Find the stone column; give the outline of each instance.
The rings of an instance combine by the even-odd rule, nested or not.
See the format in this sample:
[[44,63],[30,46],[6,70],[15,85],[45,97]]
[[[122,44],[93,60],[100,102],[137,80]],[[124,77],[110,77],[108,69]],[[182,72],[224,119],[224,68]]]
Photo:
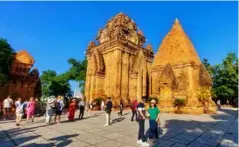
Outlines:
[[128,99],[129,93],[129,55],[128,53],[124,53],[122,56],[122,73],[121,88],[121,97],[126,100],[127,97]]
[[146,83],[147,85],[147,80],[146,82],[147,78],[146,80],[147,77],[146,72],[148,72],[144,70],[143,72],[142,79],[143,80],[142,83],[142,96],[146,96],[146,92],[147,88],[146,90],[147,86]]
[[122,52],[120,50],[116,50],[114,51],[116,66],[112,68],[115,68],[115,82],[114,86],[115,84],[114,95],[116,97],[121,96],[121,82],[122,78],[121,80],[122,75],[121,77],[122,73],[122,60],[121,55],[122,57]]
[[139,101],[142,97],[142,71],[139,71],[137,77],[137,100]]

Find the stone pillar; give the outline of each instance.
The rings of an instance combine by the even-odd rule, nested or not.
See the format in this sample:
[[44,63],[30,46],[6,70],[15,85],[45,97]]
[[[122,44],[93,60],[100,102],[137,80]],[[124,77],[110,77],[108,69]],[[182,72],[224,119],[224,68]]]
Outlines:
[[122,75],[121,77],[122,73],[122,60],[121,55],[122,57],[122,53],[120,50],[116,50],[114,51],[116,66],[112,68],[115,68],[115,80],[114,87],[115,85],[114,92],[114,96],[117,97],[121,96],[121,84],[122,78],[121,80]]
[[129,55],[128,53],[124,53],[122,56],[122,73],[121,88],[121,96],[125,101],[129,96]]
[[90,64],[90,60],[88,60],[88,63],[86,75],[85,88],[85,95],[87,100],[87,102],[89,97],[90,91],[89,87],[90,89],[90,84],[89,86],[90,82],[89,84],[90,79],[89,81],[90,77],[89,72],[90,67],[89,62]]
[[147,72],[146,74],[147,71],[144,70],[143,72],[142,79],[143,80],[142,83],[142,96],[146,96],[147,84],[146,86],[147,82],[147,74],[146,76]]
[[142,97],[142,85],[143,87],[142,82],[142,71],[139,71],[137,77],[137,99],[139,102]]

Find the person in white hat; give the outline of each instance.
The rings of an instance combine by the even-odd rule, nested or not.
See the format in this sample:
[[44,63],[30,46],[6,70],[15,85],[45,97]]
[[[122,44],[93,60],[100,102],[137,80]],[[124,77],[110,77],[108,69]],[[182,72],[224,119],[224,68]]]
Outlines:
[[159,121],[160,116],[159,113],[160,115],[160,110],[158,108],[156,104],[156,100],[152,99],[150,102],[150,106],[148,110],[149,116],[149,126],[150,124],[149,133],[149,139],[151,140],[158,139],[159,137],[159,136],[157,129],[159,123],[160,125],[160,119]]
[[54,112],[54,110],[56,106],[56,100],[55,96],[51,96],[49,97],[48,97],[46,109],[46,122],[44,123],[49,124],[50,124],[52,116]]

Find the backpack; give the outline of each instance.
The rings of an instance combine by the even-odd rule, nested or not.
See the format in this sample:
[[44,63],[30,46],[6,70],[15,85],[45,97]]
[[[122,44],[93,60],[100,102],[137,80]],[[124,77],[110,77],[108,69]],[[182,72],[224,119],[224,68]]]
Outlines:
[[48,105],[53,109],[56,109],[56,105],[55,100],[53,97],[49,97],[48,101]]
[[60,102],[56,102],[56,109],[59,110],[61,109],[61,106]]

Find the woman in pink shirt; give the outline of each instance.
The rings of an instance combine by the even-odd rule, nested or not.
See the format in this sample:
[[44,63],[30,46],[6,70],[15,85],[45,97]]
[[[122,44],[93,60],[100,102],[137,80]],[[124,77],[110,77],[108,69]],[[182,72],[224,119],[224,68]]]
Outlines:
[[32,120],[32,122],[34,122],[34,118],[35,106],[35,101],[33,97],[31,97],[27,105],[27,122],[31,116]]

